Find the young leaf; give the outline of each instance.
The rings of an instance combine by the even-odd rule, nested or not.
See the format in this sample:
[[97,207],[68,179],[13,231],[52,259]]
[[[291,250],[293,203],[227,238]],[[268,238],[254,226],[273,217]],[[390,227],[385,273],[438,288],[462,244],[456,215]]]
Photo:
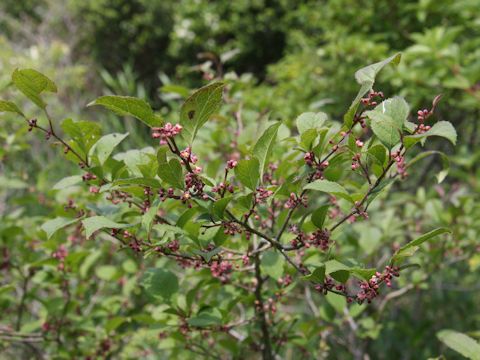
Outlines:
[[260,179],[262,179],[264,170],[268,163],[268,158],[270,155],[277,133],[278,129],[282,122],[277,122],[265,130],[265,131],[262,135],[258,140],[254,147],[253,151],[253,155],[259,160],[260,168]]
[[352,198],[350,196],[345,188],[338,183],[326,180],[317,180],[303,187],[306,189],[324,192],[330,194],[341,197],[353,202]]
[[325,265],[322,264],[322,265],[316,268],[315,269],[315,270],[308,275],[302,277],[302,279],[316,283],[323,283],[325,279],[325,272],[326,270]]
[[166,300],[170,299],[172,295],[178,291],[179,287],[178,279],[175,274],[167,270],[154,268],[151,268],[146,271],[142,277],[141,281],[141,285],[145,288],[146,292],[155,298],[162,298]]
[[350,106],[348,111],[344,116],[344,124],[348,129],[353,123],[353,119],[362,98],[365,94],[371,90],[374,84],[377,75],[384,67],[390,63],[397,66],[401,59],[401,55],[402,54],[398,53],[380,62],[372,64],[368,66],[358,70],[355,74],[355,78],[357,82],[362,86],[358,93],[356,97]]
[[200,127],[208,121],[212,115],[218,111],[222,102],[222,94],[225,83],[217,82],[201,88],[192,94],[181,107],[180,116],[180,124],[183,126],[182,135],[189,144],[192,143]]
[[89,151],[89,157],[96,155],[98,159],[100,165],[104,166],[103,165],[108,158],[109,158],[115,147],[119,145],[129,134],[128,133],[122,134],[116,133],[112,133],[114,134],[109,134],[104,136],[97,141]]
[[56,183],[53,187],[54,190],[59,190],[64,189],[71,186],[76,185],[82,182],[82,176],[78,175],[76,175],[72,176],[66,177]]
[[47,239],[49,239],[59,230],[63,228],[72,224],[76,223],[79,219],[75,219],[60,217],[56,218],[48,221],[41,226],[41,228],[47,235]]
[[380,111],[374,110],[365,112],[365,114],[371,121],[371,127],[373,132],[378,138],[386,147],[390,149],[399,143],[401,139],[400,134],[402,127],[389,115]]
[[158,164],[158,176],[164,181],[168,183],[178,189],[184,189],[183,174],[182,167],[178,159],[174,158],[167,162],[162,162]]
[[112,229],[129,227],[129,224],[125,224],[117,223],[103,216],[95,216],[82,220],[82,223],[85,229],[86,233],[86,239],[90,238],[93,233],[101,229],[107,228]]
[[24,117],[26,117],[25,116],[21,110],[20,110],[16,104],[10,101],[2,100],[0,100],[0,112],[11,112],[16,113]]
[[86,106],[100,105],[122,116],[131,116],[136,118],[151,127],[160,126],[162,122],[160,118],[154,114],[153,110],[147,102],[138,98],[126,96],[102,96],[91,102]]
[[18,69],[13,72],[12,77],[12,81],[15,86],[26,96],[39,107],[42,109],[46,109],[46,104],[39,95],[45,91],[56,93],[57,92],[57,88],[54,82],[47,77],[41,73],[35,70],[31,69]]
[[406,138],[409,142],[413,144],[421,139],[432,136],[439,136],[447,139],[454,145],[456,144],[457,136],[456,130],[450,122],[446,121],[439,121],[431,127],[431,129],[424,133],[415,135],[407,136]]
[[326,113],[320,112],[316,113],[312,112],[303,113],[297,117],[296,122],[297,128],[300,134],[302,134],[306,131],[310,129],[318,129],[322,127],[328,117]]
[[235,175],[238,180],[246,187],[254,191],[256,189],[260,177],[259,162],[257,158],[254,157],[248,160],[243,160],[239,161],[235,169]]
[[223,219],[225,210],[228,204],[232,199],[232,197],[226,197],[221,199],[220,199],[213,203],[212,207],[212,211],[214,215],[218,217],[219,219]]
[[421,236],[405,245],[399,249],[397,251],[393,257],[391,261],[396,261],[402,258],[407,257],[412,255],[421,244],[430,239],[436,236],[446,233],[451,233],[450,229],[444,228],[438,228],[431,231]]
[[472,338],[465,334],[452,330],[444,330],[437,332],[436,337],[441,341],[447,346],[467,358],[473,360],[480,360],[480,344]]
[[326,216],[328,213],[329,205],[325,205],[321,206],[312,213],[311,218],[312,223],[317,227],[317,228],[322,229],[325,221]]

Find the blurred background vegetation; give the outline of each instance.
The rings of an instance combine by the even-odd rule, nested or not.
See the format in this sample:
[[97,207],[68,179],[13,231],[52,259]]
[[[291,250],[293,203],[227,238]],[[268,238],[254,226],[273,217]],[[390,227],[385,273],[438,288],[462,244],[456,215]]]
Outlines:
[[[421,271],[401,281],[409,289],[385,309],[361,320],[356,345],[376,359],[420,359],[437,356],[444,351],[452,358],[458,355],[443,348],[434,333],[445,328],[452,328],[480,338],[480,287],[478,283],[480,272],[480,139],[479,129],[480,101],[480,4],[478,0],[404,0],[400,1],[334,0],[237,0],[233,1],[179,0],[1,0],[0,5],[0,89],[8,94],[11,72],[17,67],[33,67],[53,78],[61,89],[59,99],[52,108],[54,116],[64,118],[79,114],[90,120],[101,117],[102,127],[111,131],[129,131],[131,135],[123,145],[140,144],[148,139],[149,134],[135,123],[100,112],[90,112],[84,105],[101,94],[131,95],[145,98],[168,119],[176,121],[174,110],[190,91],[219,76],[232,81],[232,96],[239,99],[247,121],[255,122],[262,113],[289,122],[305,110],[324,111],[339,121],[358,90],[353,78],[355,70],[399,52],[404,53],[401,64],[382,73],[377,89],[389,95],[400,94],[406,98],[414,110],[429,107],[434,95],[444,94],[436,117],[453,122],[460,137],[456,149],[445,143],[435,148],[450,154],[450,172],[442,183],[436,184],[435,176],[444,166],[438,157],[423,159],[421,170],[400,186],[403,195],[394,197],[376,211],[385,215],[372,224],[381,231],[361,237],[364,228],[347,235],[354,243],[360,235],[359,250],[372,255],[386,239],[392,239],[421,224],[425,227],[448,226],[454,230],[453,242],[436,246],[422,259],[428,278]],[[17,122],[3,120],[0,129],[0,218],[0,248],[4,248],[18,237],[35,239],[34,225],[56,207],[50,186],[72,170],[59,160],[57,150],[49,148]],[[332,358],[348,358],[348,347],[338,349],[335,339],[323,345]],[[341,326],[343,320],[326,315],[324,321]]]

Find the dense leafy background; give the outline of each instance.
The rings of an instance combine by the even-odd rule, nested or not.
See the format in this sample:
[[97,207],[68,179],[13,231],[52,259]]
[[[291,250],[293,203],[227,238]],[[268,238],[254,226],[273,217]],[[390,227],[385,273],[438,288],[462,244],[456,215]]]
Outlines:
[[[402,51],[402,62],[396,67],[387,67],[378,77],[376,88],[389,96],[400,95],[408,99],[412,112],[430,106],[434,95],[443,94],[435,119],[453,122],[458,134],[457,146],[436,138],[428,142],[428,150],[448,153],[449,173],[439,184],[436,177],[446,167],[442,157],[434,155],[418,160],[406,181],[398,182],[369,210],[370,220],[353,225],[339,235],[342,255],[375,266],[396,247],[434,228],[449,227],[453,236],[440,237],[413,258],[422,268],[408,270],[389,291],[369,306],[352,306],[345,313],[343,301],[331,296],[323,297],[298,285],[277,314],[291,323],[293,332],[281,356],[292,359],[302,350],[305,358],[358,359],[367,354],[376,359],[421,358],[479,356],[461,335],[440,330],[451,329],[479,339],[480,205],[479,162],[480,68],[480,18],[477,0],[403,1],[223,1],[165,0],[7,1],[0,2],[0,85],[3,99],[15,100],[23,111],[44,121],[40,112],[11,85],[11,73],[17,68],[36,68],[57,83],[58,95],[43,93],[60,133],[70,134],[63,119],[96,121],[95,134],[130,133],[115,149],[115,153],[153,146],[149,130],[140,122],[86,105],[96,98],[113,94],[138,97],[150,102],[157,115],[175,123],[179,121],[180,106],[193,89],[201,87],[216,77],[228,81],[229,90],[220,114],[198,134],[196,151],[209,177],[214,177],[227,159],[224,152],[234,142],[243,156],[272,119],[284,121],[278,136],[288,137],[298,115],[308,111],[328,113],[331,120],[341,121],[359,87],[353,76],[357,69]],[[62,161],[61,147],[48,145],[41,134],[32,133],[14,114],[1,113],[0,186],[0,282],[0,358],[64,358],[94,356],[100,350],[112,358],[198,358],[198,354],[184,348],[177,316],[166,311],[171,293],[182,294],[173,301],[186,310],[198,291],[202,297],[188,315],[193,325],[216,324],[226,320],[241,293],[231,285],[223,285],[207,271],[184,270],[163,258],[137,256],[108,237],[87,240],[83,229],[74,225],[47,238],[41,226],[54,217],[73,217],[63,206],[73,197],[80,208],[118,220],[126,219],[87,191],[78,178],[52,186],[65,177],[79,174],[75,162]],[[45,321],[66,317],[62,338],[28,345],[4,335],[12,328],[24,334],[39,334]],[[200,345],[240,359],[246,350],[229,336],[214,331],[192,335]],[[51,256],[63,244],[68,248],[67,275],[57,270],[58,261]],[[141,286],[156,278],[166,284],[149,297]],[[266,259],[265,272],[276,279],[279,259]],[[240,333],[251,343],[259,333],[253,325]],[[284,144],[271,158],[284,157],[289,146]],[[306,306],[304,300],[312,298],[314,306]],[[71,285],[66,295],[65,275]],[[241,273],[233,275],[241,282]]]

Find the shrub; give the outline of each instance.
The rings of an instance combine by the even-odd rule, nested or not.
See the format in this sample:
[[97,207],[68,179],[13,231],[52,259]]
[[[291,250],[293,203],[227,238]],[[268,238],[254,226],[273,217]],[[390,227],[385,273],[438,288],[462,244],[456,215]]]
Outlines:
[[[65,204],[55,205],[58,216],[45,222],[39,231],[29,228],[15,230],[17,234],[31,233],[32,240],[17,247],[19,263],[9,253],[16,235],[8,237],[3,267],[12,279],[22,279],[23,290],[15,313],[10,314],[12,329],[2,330],[2,336],[34,347],[39,342],[45,351],[65,357],[139,356],[243,358],[261,354],[264,359],[297,352],[316,359],[329,351],[321,336],[324,325],[314,319],[318,316],[333,321],[337,309],[354,327],[356,318],[389,287],[397,286],[396,279],[418,265],[408,261],[425,242],[450,231],[442,226],[422,234],[401,232],[401,243],[380,249],[376,257],[360,252],[350,236],[352,227],[365,232],[367,242],[377,237],[369,226],[373,216],[386,216],[370,209],[405,177],[419,158],[410,158],[411,150],[435,135],[456,143],[456,133],[450,122],[432,121],[441,96],[434,97],[431,108],[418,110],[409,122],[410,105],[400,96],[388,98],[374,87],[376,74],[390,63],[397,64],[400,54],[361,69],[354,75],[361,88],[345,115],[342,123],[328,119],[326,113],[302,113],[292,124],[271,121],[258,128],[259,121],[243,123],[246,115],[233,97],[234,82],[214,82],[194,92],[185,101],[176,120],[164,119],[140,98],[105,95],[89,103],[138,120],[151,129],[151,146],[112,154],[128,134],[117,133],[102,135],[99,123],[66,119],[61,124],[62,134],[55,119],[51,117],[44,93],[57,93],[55,82],[33,69],[15,70],[11,83],[41,110],[41,116],[29,116],[12,101],[1,100],[0,109],[24,119],[29,131],[37,132],[64,152],[65,158],[79,166],[80,173],[63,179],[53,186]],[[359,322],[367,335],[379,331],[373,319]],[[110,251],[109,263],[95,266],[105,254],[97,248]],[[319,311],[313,296],[326,297]],[[13,287],[6,283],[0,291],[9,294]],[[43,253],[28,251],[38,247],[38,235]],[[229,110],[220,110],[224,97]],[[5,302],[10,305],[14,300],[6,296]],[[27,314],[31,322],[23,324]],[[95,281],[91,279],[94,265]]]

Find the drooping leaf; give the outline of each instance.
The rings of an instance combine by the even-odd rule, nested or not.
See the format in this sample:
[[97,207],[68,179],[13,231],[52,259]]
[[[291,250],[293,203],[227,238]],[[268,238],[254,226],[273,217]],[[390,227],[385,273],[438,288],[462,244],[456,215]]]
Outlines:
[[90,150],[89,157],[96,155],[98,159],[100,165],[103,165],[108,158],[109,158],[113,151],[115,147],[119,145],[129,134],[128,133],[122,134],[117,133],[113,133],[104,136],[99,139],[93,146]]
[[218,325],[222,324],[222,318],[221,314],[219,310],[215,308],[206,308],[208,309],[203,309],[195,316],[188,319],[187,321],[190,326],[199,327],[204,327]]
[[345,188],[338,183],[327,180],[317,180],[304,186],[304,189],[306,189],[323,192],[344,198],[352,202],[354,201],[352,199]]
[[61,125],[62,129],[67,135],[71,137],[72,141],[68,142],[73,149],[81,154],[86,156],[89,152],[92,147],[98,140],[101,136],[101,129],[98,123],[93,122],[89,121],[74,121],[71,119],[65,119]]
[[328,205],[323,205],[321,206],[312,213],[311,218],[312,223],[318,228],[321,229],[323,228],[326,217],[328,213],[329,205],[327,204]]
[[24,117],[26,117],[25,116],[21,110],[20,110],[16,104],[10,101],[2,100],[0,100],[0,112],[11,112],[16,113]]
[[222,102],[222,93],[225,84],[221,82],[216,82],[201,88],[192,94],[185,102],[182,106],[180,112],[180,124],[183,126],[182,135],[189,144],[192,143],[198,131],[210,118],[214,114],[218,111]]
[[161,118],[155,115],[150,105],[144,100],[138,98],[127,96],[116,96],[111,95],[107,96],[102,96],[91,102],[86,106],[100,105],[122,116],[131,116],[141,121],[151,127],[161,126],[162,122]]
[[262,179],[264,170],[268,164],[268,159],[272,150],[273,145],[277,134],[278,129],[282,122],[278,122],[268,127],[262,135],[258,140],[253,149],[253,155],[259,160],[260,168],[259,166],[260,172],[260,179]]
[[129,224],[125,224],[117,223],[103,216],[95,216],[82,220],[82,223],[85,229],[87,239],[90,238],[93,233],[99,230],[107,228],[110,229],[125,228],[130,226]]
[[235,175],[238,180],[246,187],[252,190],[255,190],[258,184],[260,176],[260,165],[258,159],[254,157],[248,160],[243,160],[239,161],[235,169]]
[[184,187],[183,176],[183,172],[182,167],[179,160],[174,158],[166,162],[159,162],[158,167],[158,176],[164,181],[168,183],[178,189],[183,189]]
[[223,198],[218,200],[214,202],[212,206],[212,213],[220,219],[223,219],[225,210],[229,203],[232,199],[232,197],[225,197]]
[[473,360],[480,360],[480,344],[468,335],[452,330],[444,330],[437,332],[437,338],[441,341],[447,346],[467,358]]
[[74,219],[62,217],[58,217],[56,218],[48,221],[41,226],[41,229],[47,234],[47,238],[49,239],[59,230],[63,228],[72,224],[76,223],[79,219]]
[[164,269],[154,268],[149,268],[143,275],[141,280],[141,284],[148,293],[155,298],[162,298],[166,300],[170,299],[172,295],[176,293],[179,289],[179,285],[178,280],[175,274],[170,271]]
[[18,69],[13,72],[12,77],[12,82],[17,88],[19,90],[40,108],[45,109],[47,104],[44,102],[40,96],[41,93],[46,91],[55,93],[57,90],[55,83],[43,74],[33,69]]

